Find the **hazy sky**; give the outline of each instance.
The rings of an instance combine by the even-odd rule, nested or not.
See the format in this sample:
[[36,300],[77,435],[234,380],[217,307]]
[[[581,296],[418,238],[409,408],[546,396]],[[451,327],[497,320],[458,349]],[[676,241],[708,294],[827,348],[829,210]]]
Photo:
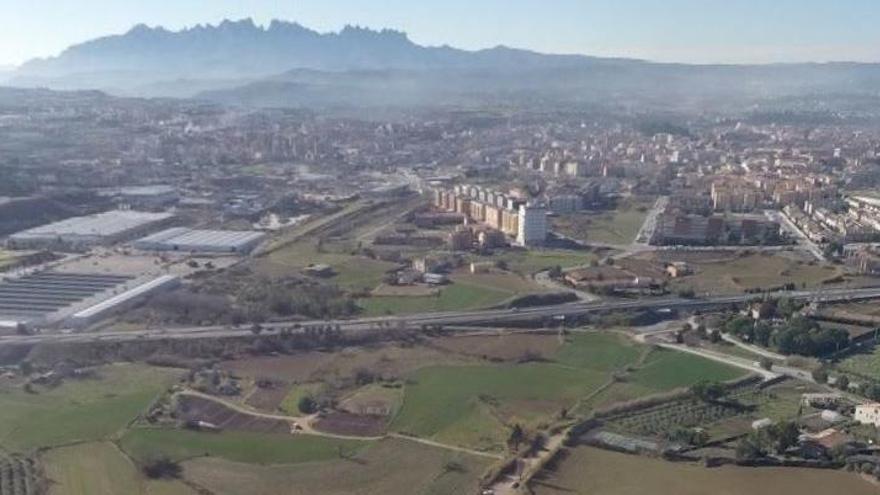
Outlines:
[[0,0],[0,65],[17,64],[32,57],[54,55],[71,44],[103,35],[125,32],[134,24],[162,25],[173,29],[232,18],[252,17],[257,23],[266,23],[273,18],[295,21],[320,31],[337,30],[349,23],[377,28],[388,27],[405,30],[415,42],[432,45],[445,44],[471,49],[489,47],[500,44],[551,52],[637,57],[655,60],[689,62],[762,62],[850,60],[880,62],[880,0],[149,0]]

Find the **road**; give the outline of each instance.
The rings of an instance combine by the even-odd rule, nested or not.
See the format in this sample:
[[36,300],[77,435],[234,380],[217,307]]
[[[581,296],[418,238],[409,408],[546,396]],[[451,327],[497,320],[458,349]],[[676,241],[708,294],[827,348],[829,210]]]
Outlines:
[[239,413],[255,417],[284,421],[300,428],[296,434],[310,435],[343,440],[376,441],[388,438],[394,438],[422,444],[433,447],[498,460],[502,459],[501,455],[476,450],[396,433],[388,433],[378,436],[359,436],[335,434],[315,429],[312,424],[318,417],[318,413],[306,416],[291,416],[267,413],[245,407],[235,402],[215,396],[190,389],[186,389],[175,393],[179,396],[189,396],[196,397],[216,403]]
[[792,234],[798,239],[799,243],[807,249],[818,261],[827,261],[823,252],[816,243],[815,243],[798,227],[791,221],[787,215],[778,211],[772,210],[766,210],[765,214],[770,220],[778,222],[781,226]]
[[650,242],[656,229],[657,220],[659,216],[666,208],[668,204],[669,198],[668,196],[661,196],[656,201],[652,208],[647,215],[643,224],[636,236],[636,238],[633,244],[638,245],[647,246]]
[[[752,294],[737,294],[688,299],[676,297],[648,298],[620,301],[582,301],[565,304],[518,309],[493,309],[478,311],[460,311],[429,313],[395,317],[382,317],[341,320],[285,321],[270,323],[262,325],[264,334],[283,330],[302,332],[309,327],[330,325],[344,331],[361,331],[380,330],[384,328],[409,328],[436,325],[460,325],[503,324],[514,322],[578,316],[609,311],[627,311],[657,309],[703,309],[752,301],[761,296]],[[214,326],[197,327],[173,327],[132,331],[111,331],[96,333],[39,333],[32,335],[10,335],[0,336],[0,345],[33,344],[48,342],[68,343],[113,342],[144,340],[218,338],[247,336],[252,334],[250,327]],[[820,291],[802,290],[773,293],[774,297],[787,297],[794,300],[815,300],[826,302],[880,299],[880,287],[862,288],[825,289]]]

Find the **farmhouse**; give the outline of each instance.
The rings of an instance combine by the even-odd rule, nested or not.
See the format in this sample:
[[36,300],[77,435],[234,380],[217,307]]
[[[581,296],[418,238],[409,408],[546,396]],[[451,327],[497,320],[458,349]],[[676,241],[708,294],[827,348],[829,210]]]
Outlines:
[[856,406],[855,411],[854,419],[861,424],[867,424],[876,426],[880,426],[880,403],[870,403]]

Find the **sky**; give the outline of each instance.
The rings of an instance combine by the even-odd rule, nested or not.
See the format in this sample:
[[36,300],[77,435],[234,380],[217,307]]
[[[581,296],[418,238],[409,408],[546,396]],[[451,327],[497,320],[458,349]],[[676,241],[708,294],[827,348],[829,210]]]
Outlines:
[[176,29],[228,19],[252,18],[259,24],[267,24],[273,18],[294,21],[321,32],[336,31],[347,24],[404,30],[417,43],[429,45],[447,44],[464,49],[488,48],[500,44],[546,52],[631,57],[658,61],[692,63],[744,63],[850,61],[880,62],[880,0],[144,0],[0,0],[0,66],[13,66],[32,58],[56,55],[69,45],[104,35],[123,33],[137,23]]

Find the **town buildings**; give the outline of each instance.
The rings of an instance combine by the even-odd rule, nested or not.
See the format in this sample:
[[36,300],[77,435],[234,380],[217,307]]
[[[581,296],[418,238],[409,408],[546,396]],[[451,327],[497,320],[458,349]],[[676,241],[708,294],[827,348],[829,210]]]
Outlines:
[[[434,189],[434,206],[440,209],[465,215],[467,221],[478,223],[495,230],[515,239],[517,244],[525,246],[539,246],[545,242],[548,230],[547,209],[543,205],[531,203],[484,187],[468,185],[457,185],[452,190]],[[449,237],[449,245],[459,247],[467,243],[466,235],[459,231]],[[484,232],[484,238],[492,235]]]

